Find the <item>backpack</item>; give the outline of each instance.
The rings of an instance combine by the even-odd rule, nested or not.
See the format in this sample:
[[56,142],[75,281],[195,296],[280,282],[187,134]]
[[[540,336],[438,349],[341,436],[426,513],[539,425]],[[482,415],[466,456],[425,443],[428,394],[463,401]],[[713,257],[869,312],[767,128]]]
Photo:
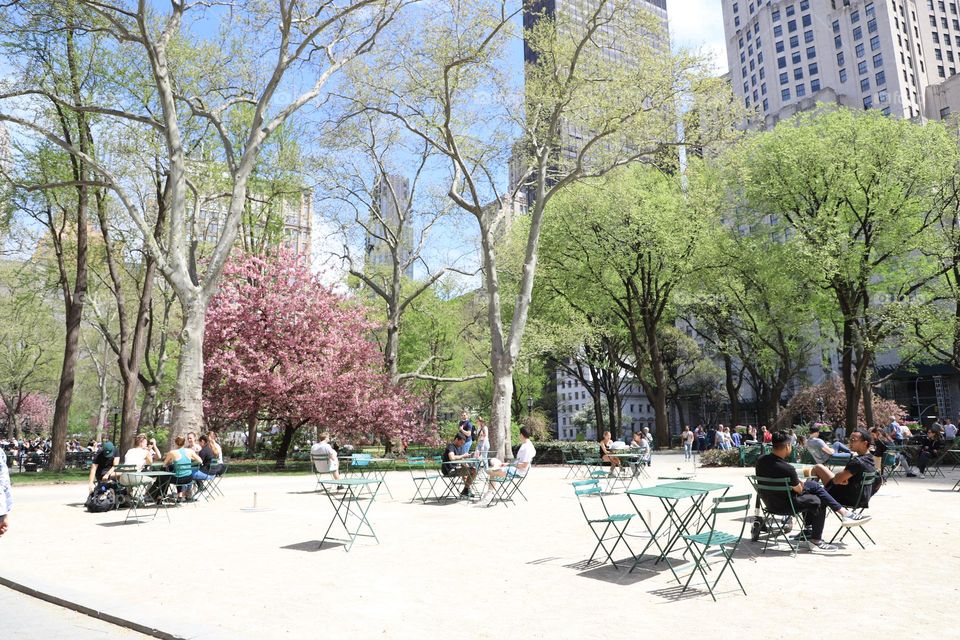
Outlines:
[[119,505],[118,492],[117,485],[113,483],[101,483],[97,484],[93,492],[91,492],[86,501],[85,506],[88,512],[95,513],[99,513],[117,509]]

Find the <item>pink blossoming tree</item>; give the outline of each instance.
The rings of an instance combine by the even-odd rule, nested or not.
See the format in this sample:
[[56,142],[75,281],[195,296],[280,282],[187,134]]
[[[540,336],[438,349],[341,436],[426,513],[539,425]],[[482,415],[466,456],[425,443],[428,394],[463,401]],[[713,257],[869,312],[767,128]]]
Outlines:
[[38,393],[29,393],[19,397],[4,398],[4,402],[0,402],[0,422],[7,424],[7,434],[15,437],[20,433],[31,433],[44,434],[49,430],[53,417],[54,408],[52,400],[46,395]]
[[277,455],[277,466],[282,469],[292,439],[300,427],[317,427],[343,438],[373,437],[409,440],[421,436],[422,429],[417,399],[404,389],[391,384],[377,346],[367,337],[374,327],[363,306],[350,303],[321,283],[295,255],[283,253],[271,257],[241,256],[228,263],[219,292],[212,300],[208,313],[204,341],[204,410],[209,425],[214,428],[250,419],[269,420],[283,428],[283,439]]

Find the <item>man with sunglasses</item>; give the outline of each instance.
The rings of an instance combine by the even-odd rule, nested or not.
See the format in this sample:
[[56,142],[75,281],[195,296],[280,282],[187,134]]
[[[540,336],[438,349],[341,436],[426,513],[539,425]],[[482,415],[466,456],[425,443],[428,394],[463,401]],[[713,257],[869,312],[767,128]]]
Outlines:
[[[870,453],[870,447],[872,439],[868,431],[864,429],[857,429],[850,434],[848,445],[852,452],[851,458],[842,471],[835,474],[825,466],[820,464],[814,466],[809,474],[819,478],[827,491],[836,501],[845,506],[857,505],[864,473],[877,471],[873,457]],[[866,493],[859,504],[866,505],[877,485],[877,483],[865,489]],[[869,516],[863,515],[861,522],[866,522]]]

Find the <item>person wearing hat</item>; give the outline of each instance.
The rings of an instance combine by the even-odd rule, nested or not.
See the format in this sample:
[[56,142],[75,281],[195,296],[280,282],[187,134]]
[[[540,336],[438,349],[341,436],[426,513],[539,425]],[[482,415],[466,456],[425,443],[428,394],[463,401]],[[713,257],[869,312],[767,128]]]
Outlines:
[[88,491],[92,492],[98,483],[112,476],[114,466],[119,465],[119,454],[114,444],[110,440],[105,440],[94,458],[90,469],[88,487]]
[[838,458],[851,458],[850,450],[844,445],[838,443],[834,443],[834,447],[828,446],[820,437],[820,427],[815,424],[809,429],[809,436],[805,444],[805,448],[810,454],[816,464],[825,464],[831,457]]

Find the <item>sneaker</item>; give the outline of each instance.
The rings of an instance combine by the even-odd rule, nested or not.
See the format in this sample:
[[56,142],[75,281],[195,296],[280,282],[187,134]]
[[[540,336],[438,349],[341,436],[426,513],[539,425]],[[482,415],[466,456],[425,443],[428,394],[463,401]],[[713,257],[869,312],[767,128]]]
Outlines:
[[842,517],[841,526],[848,527],[862,525],[870,521],[873,518],[869,515],[857,513],[851,513]]
[[808,541],[807,543],[809,551],[813,553],[833,553],[837,551],[837,547],[829,544],[821,540],[818,542]]
[[918,476],[917,474],[918,479],[926,479],[926,478],[925,474],[921,473]]
[[910,478],[914,478],[917,477],[917,474],[911,472],[907,472],[909,473],[906,473],[906,477]]

